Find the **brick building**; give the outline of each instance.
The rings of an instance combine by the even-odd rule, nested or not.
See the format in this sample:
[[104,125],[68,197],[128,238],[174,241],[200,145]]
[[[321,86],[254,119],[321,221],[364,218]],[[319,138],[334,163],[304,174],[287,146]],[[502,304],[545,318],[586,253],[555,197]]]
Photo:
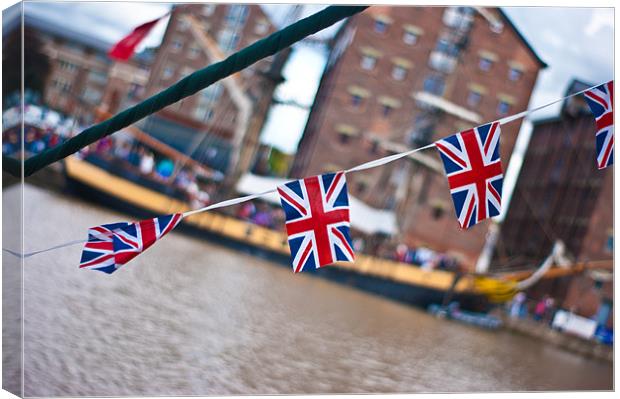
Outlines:
[[[582,94],[565,101],[558,116],[536,121],[506,218],[502,224],[494,258],[490,267],[494,271],[536,268],[551,251],[553,240],[560,239],[565,243],[568,254],[577,262],[584,264],[584,272],[576,275],[544,280],[536,284],[527,294],[532,298],[539,298],[546,294],[555,298],[558,306],[583,316],[596,319],[601,325],[612,326],[613,288],[613,166],[599,171],[596,164],[595,142],[596,124]],[[566,94],[575,93],[592,85],[574,80],[568,87]]]
[[[174,7],[161,45],[157,53],[146,90],[146,95],[150,96],[171,85],[183,77],[272,33],[276,29],[258,5],[226,4],[187,4]],[[167,108],[148,118],[143,125],[143,129],[180,150],[186,151],[199,133],[206,134],[206,138],[196,152],[208,154],[201,160],[211,167],[223,170],[227,167],[233,150],[235,130],[239,122],[239,107],[225,83],[219,82]],[[267,112],[275,86],[281,81],[280,71],[287,57],[277,56],[262,60],[232,77],[252,106],[252,122],[245,133],[257,136]],[[203,31],[198,37],[188,16],[198,22]]]
[[[110,108],[114,111],[142,93],[145,87],[152,56],[146,53],[138,54],[127,62],[115,62],[106,55],[112,44],[86,33],[74,31],[68,27],[30,13],[26,10],[24,17],[24,28],[34,31],[43,44],[43,51],[50,60],[50,72],[45,86],[43,102],[48,106],[69,115],[81,118],[87,123],[93,120],[95,113],[94,105]],[[8,18],[3,25],[3,36],[20,27],[20,14],[7,14]]]
[[[501,10],[464,7],[402,7],[374,6],[348,20],[338,32],[291,173],[297,177],[315,174],[334,169],[342,169],[399,151],[424,145],[455,132],[526,109],[539,71],[545,65]],[[488,221],[462,232],[459,228],[438,154],[428,151],[412,157],[410,162],[403,161],[348,176],[351,193],[374,207],[396,210],[399,215],[401,237],[396,238],[414,247],[424,245],[439,251],[452,252],[472,267],[483,245]],[[501,150],[502,163],[505,170],[521,124],[516,122],[502,127]]]
[[[534,267],[549,254],[554,239],[563,240],[570,255],[578,261],[589,261],[612,260],[613,248],[613,168],[597,169],[595,157],[595,121],[582,95],[566,100],[558,116],[536,121],[509,209],[501,230],[492,269],[499,270],[503,267],[528,266]],[[591,86],[575,80],[567,90],[567,94],[577,92]]]

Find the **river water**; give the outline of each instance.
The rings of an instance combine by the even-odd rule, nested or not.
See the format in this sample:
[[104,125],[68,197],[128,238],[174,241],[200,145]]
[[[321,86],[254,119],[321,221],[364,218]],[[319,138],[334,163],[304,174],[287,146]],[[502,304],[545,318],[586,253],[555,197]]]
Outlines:
[[[447,392],[612,389],[612,365],[589,359],[531,339],[504,332],[491,332],[432,317],[420,310],[315,277],[294,274],[287,268],[174,232],[113,275],[78,269],[80,245],[26,259],[24,273],[24,394],[28,396],[191,395],[397,392]],[[25,187],[26,251],[44,248],[64,241],[85,238],[88,226],[131,219],[105,208],[30,186]],[[5,203],[18,200],[16,186],[2,192]],[[5,375],[12,373],[8,358],[20,358],[5,347]],[[19,295],[19,287],[3,285],[9,295]]]

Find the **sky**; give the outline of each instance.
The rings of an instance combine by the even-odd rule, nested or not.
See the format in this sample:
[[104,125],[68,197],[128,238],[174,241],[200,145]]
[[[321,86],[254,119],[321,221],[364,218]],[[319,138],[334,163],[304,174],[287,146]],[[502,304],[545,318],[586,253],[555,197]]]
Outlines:
[[[577,78],[595,84],[613,79],[613,35],[614,21],[612,8],[540,7],[504,7],[503,9],[549,67],[540,74],[531,99],[530,108],[548,103],[561,97],[572,79]],[[53,3],[25,3],[26,13],[32,13],[60,23],[71,21],[72,29],[98,36],[112,43],[119,40],[137,25],[165,14],[171,6],[166,3]],[[325,64],[327,52],[315,46],[297,45],[284,70],[286,82],[277,89],[276,96],[283,100],[292,99],[302,104],[311,105]],[[308,111],[295,107],[279,105],[272,108],[267,120],[261,140],[288,153],[294,153],[306,122]],[[504,198],[509,199],[530,137],[531,124],[527,119],[522,127],[504,182]],[[286,22],[291,6],[284,4],[262,5],[275,23],[280,25]],[[140,48],[159,45],[168,19],[160,22]],[[557,114],[561,104],[557,104],[531,115],[531,121]],[[320,5],[302,6],[300,18],[325,7]],[[327,37],[335,32],[336,28],[318,34]],[[508,209],[507,202],[502,208]]]

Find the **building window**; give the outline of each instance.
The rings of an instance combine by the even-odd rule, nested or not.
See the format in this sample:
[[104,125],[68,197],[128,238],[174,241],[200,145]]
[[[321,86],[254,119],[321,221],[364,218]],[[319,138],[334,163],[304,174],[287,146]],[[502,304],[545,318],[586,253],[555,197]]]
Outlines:
[[417,43],[418,39],[418,35],[410,31],[405,31],[402,39],[405,44],[409,45],[413,45]]
[[379,150],[379,141],[377,140],[373,140],[369,149],[369,152],[374,155],[375,154],[377,154]]
[[215,12],[216,6],[217,5],[211,4],[204,4],[202,8],[202,14],[205,16],[210,16]]
[[613,243],[613,231],[609,231],[607,237],[606,244],[605,248],[608,253],[613,253],[613,248],[614,250]]
[[189,49],[188,56],[191,59],[195,59],[199,57],[200,53],[200,49],[197,44],[193,43]]
[[186,19],[182,18],[181,17],[178,21],[178,31],[187,31],[190,25],[190,24]]
[[392,112],[394,108],[391,105],[387,104],[383,104],[381,105],[382,109],[382,116],[385,118],[387,118]]
[[98,103],[101,99],[102,95],[101,91],[88,87],[87,87],[83,90],[82,97],[86,102],[93,103]]
[[403,66],[397,65],[395,65],[392,70],[392,78],[399,81],[406,79],[407,71]]
[[469,106],[473,107],[477,107],[480,103],[482,98],[482,94],[479,92],[474,90],[470,90],[468,95],[467,102]]
[[500,100],[498,104],[498,108],[497,111],[500,116],[508,114],[508,113],[510,109],[510,104],[506,101],[504,100]]
[[198,102],[194,110],[194,117],[199,120],[206,121],[210,120],[214,114],[213,107],[220,97],[223,89],[220,83],[217,83],[204,89],[200,93],[198,98]]
[[135,83],[131,83],[130,86],[128,93],[128,96],[131,97],[135,97],[141,95],[143,92],[143,87],[140,85]]
[[361,64],[360,65],[362,69],[367,70],[372,70],[376,67],[377,58],[370,55],[363,55],[361,60]]
[[183,43],[181,39],[177,37],[174,37],[171,43],[171,50],[174,52],[179,52],[183,47]]
[[482,57],[481,56],[479,63],[479,69],[483,71],[489,71],[491,68],[493,64],[493,62],[490,58]]
[[445,11],[443,17],[443,23],[447,26],[453,28],[463,29],[467,29],[473,20],[473,7],[448,7]]
[[227,24],[230,25],[239,26],[244,25],[247,19],[249,12],[249,7],[246,5],[234,4],[229,6],[228,12],[225,19]]
[[357,94],[352,94],[351,97],[351,104],[354,108],[358,108],[361,106],[363,99],[363,98],[361,95]]
[[356,190],[358,195],[361,195],[365,193],[367,188],[367,184],[363,181],[359,181],[356,185]]
[[71,62],[64,60],[59,60],[59,63],[60,69],[65,70],[70,72],[74,72],[78,67],[77,65]]
[[261,20],[257,22],[254,28],[254,33],[258,35],[263,35],[267,33],[269,29],[269,26],[267,22],[263,20]]
[[350,103],[352,107],[357,109],[361,107],[365,98],[369,97],[370,92],[362,87],[354,85],[349,86],[347,90],[350,95]]
[[63,79],[57,79],[53,80],[53,85],[60,90],[64,92],[67,92],[71,90],[71,83],[68,82]]
[[434,220],[438,220],[441,219],[444,214],[444,209],[446,208],[442,205],[444,204],[436,203],[434,203],[432,209],[432,216]]
[[338,135],[338,141],[342,144],[346,144],[350,142],[351,138],[355,137],[359,134],[358,129],[351,125],[345,124],[338,124],[335,126],[335,130]]
[[445,38],[439,38],[436,44],[436,51],[438,51],[444,53],[448,55],[454,55],[457,53],[456,46]]
[[440,75],[431,75],[425,79],[423,89],[427,92],[440,96],[442,96],[444,92],[445,87],[445,83],[444,78]]
[[510,81],[516,81],[520,79],[523,73],[520,69],[515,68],[511,68],[510,67],[508,76]]
[[168,66],[164,68],[164,70],[162,76],[163,79],[169,79],[173,77],[174,73],[175,72],[173,67],[169,66]]
[[388,24],[384,21],[379,20],[375,20],[374,27],[375,32],[382,34],[384,34],[386,33],[388,28]]
[[106,72],[98,70],[91,70],[88,75],[88,80],[95,83],[103,85],[107,83],[108,78]]
[[195,71],[195,69],[190,67],[183,67],[181,70],[181,76],[183,77],[187,76],[191,74]]
[[225,52],[229,52],[236,49],[238,43],[240,38],[235,29],[230,29],[226,28],[226,29],[221,30],[218,36],[218,44],[221,50]]

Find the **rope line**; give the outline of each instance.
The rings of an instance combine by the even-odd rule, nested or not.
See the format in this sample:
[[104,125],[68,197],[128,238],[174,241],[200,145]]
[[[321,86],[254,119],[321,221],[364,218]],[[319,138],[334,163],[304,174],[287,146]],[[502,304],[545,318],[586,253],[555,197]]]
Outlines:
[[290,46],[295,43],[344,19],[365,10],[368,6],[330,6],[266,37],[229,56],[224,60],[210,65],[191,74],[180,80],[175,84],[106,120],[90,127],[58,146],[46,150],[24,161],[3,155],[3,170],[15,177],[21,177],[22,165],[24,177],[29,176],[43,168],[76,152],[94,142],[134,123],[184,98],[188,97],[220,80],[240,71],[249,66]]

